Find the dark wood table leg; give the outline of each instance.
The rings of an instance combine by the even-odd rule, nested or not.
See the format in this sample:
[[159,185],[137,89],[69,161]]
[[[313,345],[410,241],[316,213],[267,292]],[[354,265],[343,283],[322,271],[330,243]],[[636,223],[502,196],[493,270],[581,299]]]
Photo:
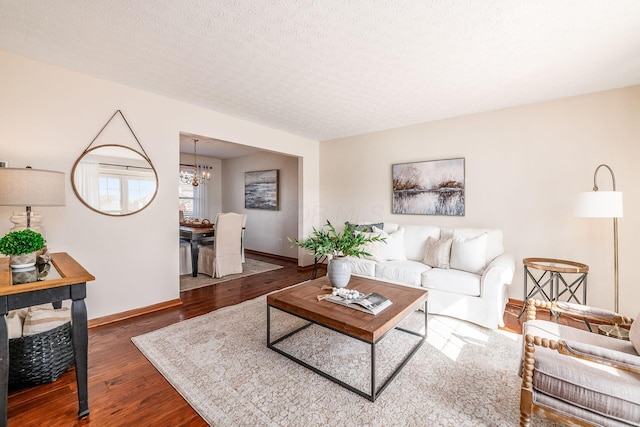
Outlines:
[[195,238],[190,240],[191,246],[192,270],[192,277],[197,277],[198,273],[198,255],[199,249],[198,242]]
[[72,325],[72,337],[78,394],[78,403],[79,405],[78,418],[83,418],[89,415],[88,394],[88,335],[87,312],[84,299],[86,295],[86,283],[82,283],[71,286],[71,295],[72,303],[71,307]]
[[1,305],[0,310],[2,314],[0,321],[0,341],[1,345],[0,352],[0,392],[3,394],[0,397],[0,426],[7,426],[7,407],[9,372],[9,350],[8,331],[6,323],[7,304],[6,297],[1,299]]

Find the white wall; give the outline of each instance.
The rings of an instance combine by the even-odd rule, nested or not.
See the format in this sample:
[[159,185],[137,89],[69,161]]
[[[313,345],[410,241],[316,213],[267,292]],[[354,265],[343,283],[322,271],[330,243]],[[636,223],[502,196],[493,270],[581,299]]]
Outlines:
[[[580,219],[571,217],[571,198],[575,192],[591,190],[594,167],[607,162],[616,173],[618,189],[624,192],[625,217],[620,220],[620,304],[623,314],[638,315],[640,287],[636,285],[634,264],[640,252],[635,245],[639,233],[638,216],[640,205],[638,198],[640,135],[640,86],[425,124],[321,143],[174,100],[0,51],[0,160],[8,160],[11,166],[61,170],[69,176],[73,163],[116,109],[121,109],[156,167],[159,177],[158,195],[150,207],[138,214],[120,218],[104,216],[89,210],[76,199],[67,177],[67,206],[36,209],[44,214],[50,249],[68,252],[97,277],[88,287],[87,305],[90,319],[178,298],[177,170],[180,132],[203,135],[299,157],[298,171],[302,185],[298,189],[298,239],[309,235],[311,228],[327,219],[337,222],[373,218],[402,223],[431,223],[444,226],[480,226],[503,228],[506,247],[519,260],[531,256],[565,258],[590,264],[589,303],[608,308],[613,306],[612,221],[603,219]],[[391,215],[391,164],[454,157],[466,157],[467,210],[464,218]],[[8,219],[15,208],[0,206],[0,234],[6,233],[11,225]],[[509,295],[522,299],[522,271],[520,264]],[[604,172],[599,177],[600,189],[610,189],[610,180]]]
[[[9,161],[12,167],[30,166],[37,168],[64,171],[68,177],[74,162],[117,108],[122,111],[156,167],[159,177],[158,195],[150,206],[138,214],[118,218],[101,215],[88,209],[77,200],[67,177],[66,207],[37,209],[43,212],[49,245],[52,250],[68,252],[97,278],[88,285],[87,304],[90,319],[150,305],[179,297],[177,208],[178,202],[176,179],[179,160],[179,133],[184,132],[212,137],[300,157],[305,166],[302,172],[302,197],[299,201],[305,212],[317,212],[319,197],[319,146],[318,142],[153,94],[0,51],[0,159]],[[310,214],[299,218],[299,233],[304,236],[317,222],[317,218]],[[0,206],[0,233],[6,233],[10,227],[9,217],[14,209]]]
[[[252,250],[294,258],[298,258],[298,250],[289,245],[287,237],[297,238],[299,205],[298,196],[298,158],[271,153],[265,152],[246,156],[224,160],[222,164],[223,175],[222,206],[224,212],[235,212],[247,214],[247,226],[245,232],[245,247]],[[279,169],[279,209],[275,211],[252,209],[244,209],[244,173],[249,171],[270,170]]]
[[[636,244],[640,231],[640,186],[640,86],[623,89],[423,124],[321,143],[321,220],[329,219],[338,223],[369,219],[408,224],[431,224],[448,227],[469,226],[497,227],[504,231],[506,249],[515,255],[518,267],[509,295],[513,298],[523,299],[523,273],[521,261],[526,257],[547,257],[579,261],[589,265],[588,304],[613,309],[613,241],[612,220],[576,218],[572,217],[572,197],[576,192],[592,190],[594,169],[601,163],[607,163],[615,171],[618,190],[624,191],[624,218],[620,219],[620,311],[634,317],[640,309],[640,292],[635,265],[640,256],[640,249]],[[391,164],[398,163],[451,158],[464,157],[466,166],[466,215],[462,217],[391,215]],[[606,170],[601,170],[597,179],[601,190],[611,190],[611,180]]]

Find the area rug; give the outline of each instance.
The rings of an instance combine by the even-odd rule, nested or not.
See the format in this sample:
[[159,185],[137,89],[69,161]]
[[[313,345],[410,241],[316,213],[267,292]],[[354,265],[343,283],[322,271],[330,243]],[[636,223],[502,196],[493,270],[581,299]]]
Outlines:
[[[378,398],[372,402],[314,373],[266,347],[266,309],[265,296],[233,306],[224,308],[132,339],[137,347],[206,421],[213,426],[467,426],[518,426],[520,378],[516,375],[522,337],[508,332],[487,330],[471,324],[442,316],[429,316],[428,340]],[[312,326],[280,343],[281,348],[306,359],[359,388],[367,389],[370,370],[368,345],[320,327]],[[393,330],[377,346],[378,385],[410,345],[413,336]],[[272,334],[280,336],[300,325],[302,320],[272,309]],[[402,323],[406,328],[419,328],[424,325],[423,314],[416,312]],[[533,426],[556,425],[535,417]]]
[[181,292],[232,280],[257,274],[282,268],[282,266],[269,263],[248,258],[247,257],[244,264],[243,262],[243,272],[222,277],[223,278],[214,278],[200,273],[197,277],[193,277],[189,274],[180,276],[180,290]]

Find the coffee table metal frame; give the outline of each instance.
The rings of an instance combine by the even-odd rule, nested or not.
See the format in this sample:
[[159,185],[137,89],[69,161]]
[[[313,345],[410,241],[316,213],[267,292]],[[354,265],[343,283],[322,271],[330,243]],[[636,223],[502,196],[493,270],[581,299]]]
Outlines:
[[[351,391],[374,402],[379,395],[390,383],[425,342],[427,335],[427,326],[428,322],[427,309],[427,302],[425,299],[424,304],[424,333],[410,330],[396,326],[383,335],[377,340],[373,342],[368,341],[356,336],[338,330],[334,328],[290,312],[281,308],[277,308],[267,304],[267,347],[277,352],[295,362],[330,380]],[[337,378],[274,346],[280,342],[307,328],[314,324],[332,330],[341,334],[346,335],[370,345],[371,375],[370,383],[371,387],[371,391],[369,394],[348,384]],[[386,335],[394,329],[422,338],[413,347],[392,373],[377,390],[376,388],[376,344],[382,340]],[[271,338],[271,309],[278,310],[307,321],[308,323],[272,341]],[[347,310],[355,310],[351,308],[343,307]],[[400,319],[399,323],[405,319]]]

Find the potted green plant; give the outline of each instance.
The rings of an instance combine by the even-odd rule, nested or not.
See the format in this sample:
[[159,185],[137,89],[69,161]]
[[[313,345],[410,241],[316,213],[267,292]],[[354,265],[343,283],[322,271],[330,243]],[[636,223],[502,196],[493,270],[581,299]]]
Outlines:
[[367,251],[366,244],[374,242],[386,242],[385,238],[378,235],[366,234],[356,230],[354,227],[345,226],[341,233],[328,220],[321,230],[314,227],[310,237],[303,241],[295,240],[288,238],[291,244],[307,250],[313,253],[316,258],[320,258],[324,256],[330,257],[328,268],[328,274],[330,282],[334,287],[345,287],[348,283],[351,273],[350,261],[344,257],[350,256],[359,257],[372,255]]
[[41,234],[30,229],[11,231],[0,239],[0,253],[10,256],[10,266],[13,268],[25,268],[35,265],[37,252],[44,248],[46,242]]

